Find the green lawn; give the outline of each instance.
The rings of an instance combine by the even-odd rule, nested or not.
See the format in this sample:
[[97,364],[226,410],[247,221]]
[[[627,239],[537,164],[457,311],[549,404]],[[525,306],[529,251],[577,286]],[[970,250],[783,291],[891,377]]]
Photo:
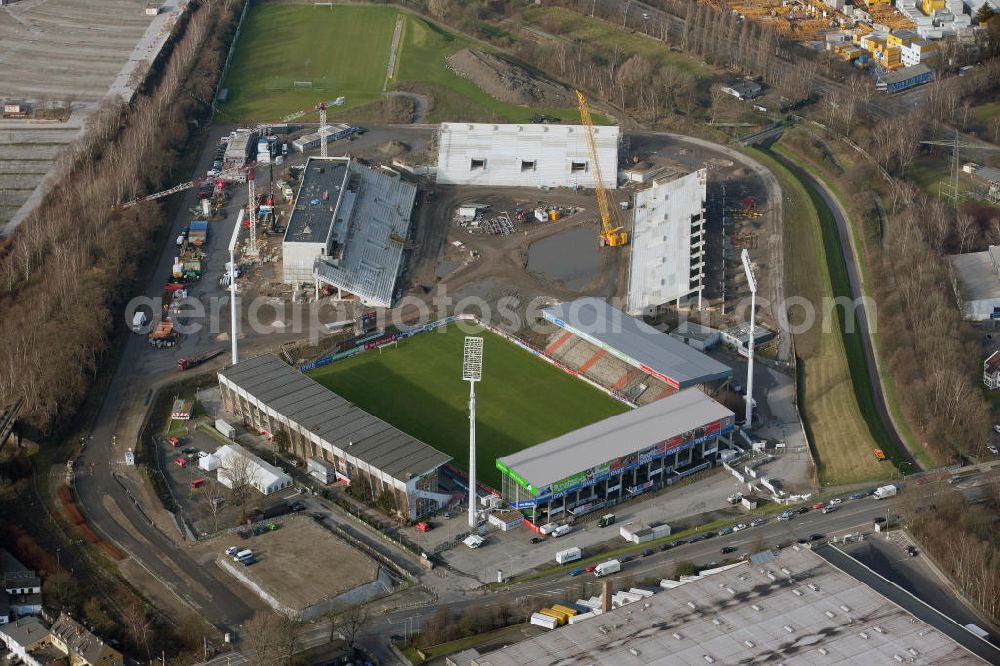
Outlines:
[[[468,384],[461,379],[464,336],[468,333],[456,325],[401,340],[397,348],[372,351],[335,362],[308,373],[311,377],[352,402],[419,439],[455,457],[453,463],[460,468],[468,467]],[[472,334],[484,336],[484,380],[477,385],[477,471],[480,481],[499,489],[500,472],[495,468],[495,459],[627,410],[621,403],[489,332],[476,329]]]
[[[859,405],[859,399],[869,387],[859,384],[864,368],[864,358],[857,335],[843,336],[843,311],[838,308],[837,319],[825,326],[822,317],[824,300],[847,291],[842,255],[837,251],[831,255],[827,248],[833,247],[829,227],[834,222],[825,206],[818,207],[809,189],[771,154],[750,148],[750,153],[774,172],[780,182],[783,196],[786,296],[803,298],[815,307],[818,320],[794,337],[798,368],[799,407],[822,482],[836,484],[883,478],[889,474],[889,463],[878,463],[872,453],[874,448],[888,448],[878,424],[876,435],[872,434],[872,416],[877,423],[877,415]],[[796,307],[788,314],[793,327],[802,324],[802,308]]]
[[[403,15],[404,31],[393,78],[389,82],[389,89],[399,86],[429,95],[432,100],[428,121],[477,121],[526,122],[535,113],[550,114],[570,122],[578,121],[578,109],[530,107],[504,103],[494,99],[477,86],[448,69],[446,59],[450,54],[468,47],[484,48],[473,40],[442,29],[422,17],[387,6],[336,5],[332,8],[306,5],[254,4],[250,9],[225,84],[229,97],[220,110],[228,119],[260,122],[275,121],[296,111],[343,96],[347,105],[334,110],[332,119],[352,119],[350,109],[382,98],[396,19]],[[312,81],[312,88],[293,87],[295,82]],[[594,121],[602,124],[607,120],[595,114]],[[306,117],[315,122],[314,113]]]
[[[347,104],[352,106],[379,99],[384,84],[396,18],[398,11],[390,7],[364,6],[342,6],[326,7],[254,3],[250,9],[237,46],[231,68],[224,85],[229,91],[229,99],[220,109],[229,117],[249,121],[267,122],[318,103],[344,96]],[[293,88],[295,81],[313,81],[313,88]]]
[[[467,47],[484,48],[468,38],[446,31],[422,17],[407,15],[399,64],[395,82],[413,84],[433,95],[433,108],[428,118],[428,122],[439,122],[451,120],[525,122],[534,114],[548,114],[572,123],[579,122],[579,113],[575,107],[563,108],[530,107],[505,103],[493,98],[473,83],[448,69],[446,59],[452,54]],[[607,120],[595,114],[594,123],[603,123]]]

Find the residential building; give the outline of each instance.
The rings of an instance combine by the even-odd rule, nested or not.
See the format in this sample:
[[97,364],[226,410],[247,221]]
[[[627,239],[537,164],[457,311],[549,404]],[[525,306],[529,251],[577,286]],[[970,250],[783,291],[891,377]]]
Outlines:
[[120,652],[109,645],[67,614],[63,612],[52,626],[50,632],[50,640],[53,645],[67,655],[71,666],[124,666],[124,657]]
[[763,88],[759,83],[749,79],[744,79],[737,82],[721,87],[720,90],[724,93],[734,96],[741,100],[755,99],[761,95]]
[[2,579],[2,589],[0,593],[3,612],[0,616],[5,615],[10,619],[23,616],[40,614],[42,610],[41,581],[35,572],[27,568],[6,550],[0,550],[0,579]]
[[990,391],[1000,390],[1000,351],[994,351],[988,356],[984,362],[983,379],[984,386]]
[[9,652],[27,666],[49,666],[65,662],[65,654],[51,645],[49,628],[37,618],[30,615],[0,626],[0,640]]

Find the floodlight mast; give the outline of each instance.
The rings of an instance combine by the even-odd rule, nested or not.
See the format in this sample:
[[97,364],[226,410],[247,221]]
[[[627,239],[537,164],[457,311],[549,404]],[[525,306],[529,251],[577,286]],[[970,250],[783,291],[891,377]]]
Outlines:
[[481,380],[483,355],[483,337],[466,336],[464,342],[463,370],[462,377],[464,381],[468,381],[470,385],[469,412],[470,426],[469,447],[469,501],[468,520],[470,529],[477,528],[476,485],[475,406],[475,394],[474,389],[475,383]]
[[747,249],[742,249],[741,258],[751,292],[751,305],[748,347],[748,367],[746,385],[745,410],[745,422],[744,426],[748,431],[752,424],[752,417],[753,401],[752,397],[753,381],[753,364],[755,340],[755,316],[757,284]]
[[234,229],[228,248],[230,260],[229,268],[230,290],[231,332],[231,347],[232,365],[238,364],[238,342],[237,340],[238,316],[236,278],[237,269],[235,260],[236,256],[236,248],[240,231],[243,216],[241,211]]

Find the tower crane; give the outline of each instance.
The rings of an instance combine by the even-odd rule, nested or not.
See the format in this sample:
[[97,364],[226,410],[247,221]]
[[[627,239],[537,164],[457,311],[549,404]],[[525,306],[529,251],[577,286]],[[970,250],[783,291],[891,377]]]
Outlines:
[[[327,157],[327,150],[326,139],[328,131],[326,120],[328,106],[338,106],[344,104],[344,97],[334,100],[317,104],[287,115],[275,122],[260,123],[247,128],[252,134],[275,125],[287,123],[302,117],[311,112],[319,112],[320,118],[321,157]],[[119,203],[115,208],[126,209],[143,202],[160,199],[198,186],[209,178],[199,178],[176,185],[168,189],[148,195],[142,196],[129,201]]]
[[958,208],[960,197],[959,187],[958,183],[960,170],[960,148],[988,151],[1000,150],[998,147],[982,143],[973,143],[961,140],[956,128],[954,138],[950,140],[921,141],[921,144],[941,146],[950,146],[952,150],[952,161],[950,178],[947,184],[943,183],[939,185],[939,196],[949,200],[954,208]]
[[628,233],[623,231],[624,225],[618,208],[611,200],[610,194],[605,187],[600,168],[593,125],[588,103],[583,93],[578,90],[576,92],[581,119],[584,126],[593,171],[601,224],[599,238],[601,246],[619,247],[628,244]]

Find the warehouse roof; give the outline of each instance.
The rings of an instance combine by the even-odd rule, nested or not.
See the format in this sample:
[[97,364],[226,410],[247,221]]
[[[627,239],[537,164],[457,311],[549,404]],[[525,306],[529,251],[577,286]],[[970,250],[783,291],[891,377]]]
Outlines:
[[288,222],[283,242],[326,243],[329,237],[334,218],[335,211],[346,183],[350,158],[330,158],[321,162],[310,157],[304,170],[292,213]]
[[557,664],[655,665],[760,663],[885,664],[900,662],[939,663],[984,663],[935,627],[921,621],[868,586],[837,569],[808,549],[794,547],[782,550],[774,561],[758,565],[747,563],[660,592],[635,603],[542,634],[480,657],[475,662],[480,666],[509,666]]
[[962,295],[966,301],[986,300],[1000,298],[1000,246],[990,246],[986,251],[974,252],[950,256],[949,258],[960,279],[962,286]]
[[905,81],[918,76],[932,72],[926,64],[920,63],[919,64],[899,69],[881,77],[881,81],[888,85]]
[[286,364],[274,355],[265,355],[245,360],[219,372],[220,378],[224,378],[276,412],[324,440],[347,456],[358,459],[397,479],[405,481],[409,475],[424,474],[449,461],[451,457],[388,424],[356,406]]
[[728,417],[733,417],[733,412],[697,389],[687,389],[634,410],[617,415],[499,459],[509,469],[513,470],[537,489],[606,462],[636,452]]
[[569,330],[631,364],[662,379],[675,388],[685,388],[731,376],[733,371],[725,365],[613,307],[600,298],[587,297],[542,310],[543,317]]

